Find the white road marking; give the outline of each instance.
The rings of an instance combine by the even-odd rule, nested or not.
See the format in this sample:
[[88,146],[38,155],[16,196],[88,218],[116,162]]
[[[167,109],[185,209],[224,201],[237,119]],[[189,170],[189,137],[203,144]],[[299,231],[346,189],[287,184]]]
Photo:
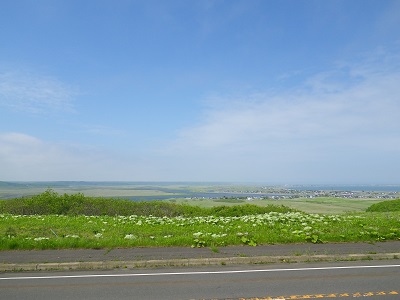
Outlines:
[[400,267],[400,265],[365,265],[363,266],[347,266],[325,267],[294,268],[268,269],[252,270],[210,271],[182,272],[172,272],[150,273],[138,273],[116,274],[103,274],[69,275],[40,276],[32,276],[10,277],[0,277],[0,280],[30,280],[34,279],[38,280],[47,279],[62,279],[85,278],[114,277],[130,277],[153,276],[166,276],[189,275],[200,275],[223,274],[253,273],[266,272],[276,272],[299,271],[331,270],[346,269],[358,269],[381,268],[395,268]]

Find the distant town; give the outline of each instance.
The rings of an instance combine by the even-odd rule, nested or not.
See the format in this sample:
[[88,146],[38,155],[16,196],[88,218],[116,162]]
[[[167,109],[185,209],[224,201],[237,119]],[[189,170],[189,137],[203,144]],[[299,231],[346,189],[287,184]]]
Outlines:
[[238,191],[237,189],[230,190],[230,189],[223,191],[228,194],[234,193],[234,192],[245,195],[247,196],[242,196],[248,200],[255,199],[283,199],[306,198],[331,197],[358,199],[396,199],[400,198],[400,191],[367,191],[363,190],[357,191],[329,190],[315,190],[291,189],[271,187],[262,187],[262,188],[247,190],[246,189]]
[[50,182],[4,182],[0,181],[0,199],[8,199],[39,194],[48,189],[52,189],[59,193],[83,193],[88,196],[117,197],[140,201],[151,200],[164,200],[176,198],[193,199],[221,199],[225,198],[246,200],[267,199],[285,199],[308,198],[329,197],[359,199],[400,199],[400,185],[278,185],[274,186],[270,185],[254,184],[245,183],[243,184],[236,183],[180,182],[84,182],[68,181],[62,182],[58,181]]

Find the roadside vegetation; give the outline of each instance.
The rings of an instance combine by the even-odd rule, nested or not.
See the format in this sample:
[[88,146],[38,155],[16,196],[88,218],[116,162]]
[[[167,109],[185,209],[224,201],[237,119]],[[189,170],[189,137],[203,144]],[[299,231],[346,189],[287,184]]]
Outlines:
[[254,246],[261,244],[291,243],[356,242],[370,242],[400,239],[400,212],[374,212],[335,214],[310,214],[279,205],[269,205],[264,207],[248,204],[239,204],[232,206],[218,206],[205,208],[159,201],[136,202],[127,200],[87,197],[82,194],[62,195],[50,190],[32,197],[0,201],[0,250],[19,249],[103,248],[128,247],[162,247],[169,246],[214,247],[240,244]]
[[167,201],[146,201],[138,202],[129,200],[98,197],[86,197],[83,193],[71,194],[61,194],[49,189],[38,195],[7,200],[0,200],[0,213],[6,213],[16,215],[62,215],[75,216],[79,215],[94,216],[129,216],[133,215],[165,217],[184,216],[188,217],[193,216],[238,216],[260,214],[271,212],[293,212],[297,210],[281,205],[270,204],[266,206],[260,206],[248,204],[237,206],[228,206],[200,207],[184,204],[178,204]]

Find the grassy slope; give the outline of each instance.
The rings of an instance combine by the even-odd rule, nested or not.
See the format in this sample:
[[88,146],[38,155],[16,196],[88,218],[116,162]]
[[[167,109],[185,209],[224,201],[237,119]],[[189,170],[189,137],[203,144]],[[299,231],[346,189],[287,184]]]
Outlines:
[[165,200],[178,204],[184,204],[202,207],[212,207],[218,205],[237,205],[243,203],[248,203],[262,206],[266,206],[271,204],[276,205],[282,205],[309,213],[322,213],[333,214],[349,212],[363,212],[371,205],[383,201],[382,199],[350,199],[330,197],[320,197],[318,198],[299,198],[295,199],[269,200],[256,200],[250,201],[244,200],[240,203],[233,203],[228,200],[226,202],[218,201],[211,199],[183,199]]
[[0,201],[0,250],[12,249],[102,248],[148,246],[193,246],[197,247],[245,244],[249,245],[275,243],[320,242],[346,242],[396,240],[400,240],[400,216],[399,212],[389,213],[359,213],[332,215],[334,207],[337,210],[352,207],[360,210],[372,200],[339,199],[334,198],[298,199],[297,203],[303,210],[309,204],[308,210],[328,210],[330,215],[314,215],[294,211],[281,206],[285,200],[256,200],[253,204],[262,201],[263,206],[249,205],[247,200],[240,201],[228,199],[222,201],[202,200],[181,200],[186,204],[203,205],[202,209],[187,205],[157,201],[143,202],[87,197],[82,194],[61,195],[49,190],[44,193],[30,198]]
[[368,207],[367,211],[370,212],[389,212],[400,211],[400,199],[395,199],[397,200],[390,200],[377,203],[374,204],[369,207]]
[[[157,196],[164,196],[171,195],[171,193],[155,190],[142,189],[138,188],[133,190],[132,188],[122,186],[114,187],[99,187],[85,186],[83,187],[51,187],[56,192],[62,194],[66,193],[68,194],[72,194],[80,192],[85,194],[86,196],[97,197],[124,197],[147,196],[153,196],[157,199]],[[20,185],[22,186],[0,186],[0,199],[4,199],[12,197],[29,196],[36,195],[41,193],[45,191],[48,187],[38,187],[26,186]]]
[[197,208],[196,206],[184,205],[163,201],[143,201],[139,202],[126,200],[100,197],[88,197],[81,193],[73,194],[60,194],[50,189],[42,193],[31,197],[26,197],[0,201],[0,213],[19,215],[70,215],[74,216],[78,215],[95,216],[102,215],[117,216],[143,215],[147,216],[151,215],[160,217],[167,216],[208,216],[212,215],[219,216],[238,216],[260,214],[272,211],[277,212],[293,212],[290,208],[272,204],[264,206],[253,205],[246,203],[239,206],[228,206],[220,205],[207,208],[208,207]]
[[[266,200],[255,200],[250,202],[245,200],[242,203],[249,203],[264,206],[269,204],[280,205],[284,205],[294,209],[301,210],[310,213],[331,213],[360,212],[364,211],[371,205],[383,201],[382,199],[348,199],[329,197],[320,197],[318,198],[305,198],[274,200],[270,199]],[[172,194],[165,191],[158,190],[154,185],[150,187],[145,185],[141,186],[137,185],[133,186],[128,184],[127,185],[109,186],[58,186],[51,188],[56,192],[62,194],[73,194],[79,192],[83,193],[87,196],[96,197],[121,197],[152,196],[156,198],[159,196],[167,196]],[[0,182],[0,199],[25,196],[41,194],[49,187],[37,185],[28,186],[21,184],[8,183]],[[236,205],[241,203],[219,202],[212,199],[200,199],[198,200],[178,199],[171,200],[177,204],[181,203],[203,207],[212,207],[218,205]],[[211,188],[215,191],[223,192],[226,188],[224,187],[201,185],[186,186],[186,185],[172,185],[164,186],[175,191],[184,190],[188,190],[200,192],[208,192]],[[236,186],[235,189],[239,190],[248,190],[250,187],[244,187]]]

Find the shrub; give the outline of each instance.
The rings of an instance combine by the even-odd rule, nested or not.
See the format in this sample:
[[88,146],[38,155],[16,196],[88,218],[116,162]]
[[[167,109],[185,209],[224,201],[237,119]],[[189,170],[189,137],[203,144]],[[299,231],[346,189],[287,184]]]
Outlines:
[[374,204],[367,208],[366,212],[385,212],[400,211],[400,199],[395,199],[397,200],[392,200],[379,202]]
[[0,201],[0,213],[7,213],[15,215],[70,215],[74,216],[78,215],[97,216],[125,216],[136,215],[141,216],[170,217],[183,216],[187,217],[216,215],[217,216],[240,216],[269,213],[273,211],[283,213],[295,211],[285,206],[270,205],[263,207],[249,204],[232,206],[220,206],[209,208],[203,208],[187,205],[181,205],[164,201],[149,201],[137,202],[129,200],[97,197],[86,197],[81,193],[69,195],[65,194],[61,195],[50,189],[42,193],[34,196]]
[[0,201],[0,212],[1,212],[19,215],[41,215],[54,214],[61,215],[74,214],[73,212],[79,209],[83,204],[85,200],[84,195],[79,193],[71,195],[65,194],[61,195],[50,189],[49,189],[42,193],[34,196]]

